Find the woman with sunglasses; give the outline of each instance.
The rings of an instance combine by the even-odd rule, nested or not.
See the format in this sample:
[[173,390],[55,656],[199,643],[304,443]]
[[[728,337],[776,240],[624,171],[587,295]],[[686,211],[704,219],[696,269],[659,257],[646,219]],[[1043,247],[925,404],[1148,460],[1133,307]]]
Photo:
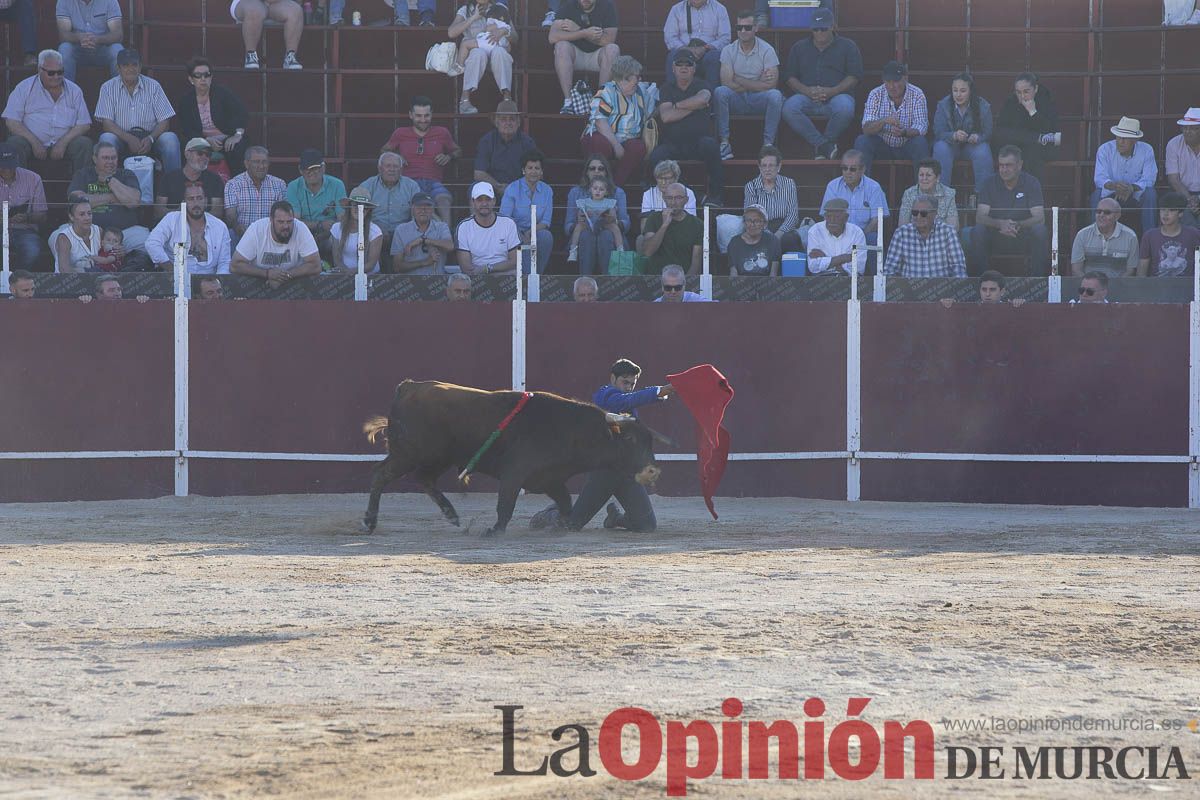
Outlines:
[[[592,180],[599,179],[604,180],[608,187],[607,197],[614,198],[617,203],[613,212],[605,212],[595,226],[585,229],[581,234],[578,245],[578,257],[580,275],[603,274],[606,270],[611,254],[618,244],[609,230],[605,230],[607,218],[615,212],[616,222],[623,234],[627,232],[630,226],[626,194],[622,188],[615,185],[608,162],[603,156],[592,154],[586,160],[579,182],[569,191],[564,229],[569,238],[578,218],[578,199],[590,197],[589,190]],[[624,240],[619,244],[627,250],[628,244]]]
[[180,97],[175,104],[183,142],[197,137],[206,139],[212,148],[212,161],[227,160],[230,177],[243,172],[244,154],[249,143],[245,136],[248,115],[245,107],[233,92],[215,83],[213,69],[209,61],[202,57],[195,57],[188,63],[188,78],[192,88]]

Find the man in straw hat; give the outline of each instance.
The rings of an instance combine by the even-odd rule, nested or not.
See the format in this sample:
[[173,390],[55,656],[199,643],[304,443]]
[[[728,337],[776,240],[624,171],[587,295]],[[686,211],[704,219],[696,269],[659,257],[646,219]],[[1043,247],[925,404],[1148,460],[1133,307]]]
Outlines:
[[1187,198],[1187,206],[1184,217],[1185,224],[1193,226],[1200,225],[1200,107],[1192,107],[1177,123],[1181,129],[1181,134],[1170,140],[1165,149],[1165,169],[1171,189]]
[[1142,140],[1143,134],[1139,120],[1123,116],[1119,123],[1110,129],[1116,138],[1101,145],[1096,154],[1094,174],[1095,189],[1091,196],[1091,207],[1095,209],[1102,198],[1113,197],[1125,211],[1140,209],[1140,229],[1143,234],[1156,225],[1157,196],[1154,186],[1159,174],[1153,148]]

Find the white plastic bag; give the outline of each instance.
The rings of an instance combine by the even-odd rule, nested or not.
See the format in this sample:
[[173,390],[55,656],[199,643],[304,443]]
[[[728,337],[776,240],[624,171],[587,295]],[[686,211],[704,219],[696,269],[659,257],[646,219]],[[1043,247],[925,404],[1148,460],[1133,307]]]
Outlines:
[[456,43],[451,41],[432,45],[427,52],[425,63],[425,70],[441,72],[449,75],[456,61],[457,47]]
[[141,204],[150,205],[154,202],[153,186],[155,163],[154,159],[148,156],[132,156],[125,159],[124,167],[132,172],[138,180],[141,193]]

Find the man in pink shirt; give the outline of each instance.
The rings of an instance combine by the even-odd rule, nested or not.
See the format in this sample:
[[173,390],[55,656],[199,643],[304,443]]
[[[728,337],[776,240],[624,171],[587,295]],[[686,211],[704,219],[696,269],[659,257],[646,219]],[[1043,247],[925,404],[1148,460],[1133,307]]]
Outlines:
[[438,210],[438,215],[445,223],[450,224],[451,194],[442,183],[445,165],[462,154],[461,148],[455,143],[448,129],[441,126],[433,126],[432,100],[425,96],[415,96],[412,101],[410,111],[411,126],[397,128],[381,150],[398,153],[405,161],[404,167],[405,175],[416,181],[422,190],[433,197]]
[[1186,198],[1186,207],[1184,215],[1184,224],[1195,227],[1200,224],[1200,107],[1192,107],[1178,123],[1182,132],[1170,140],[1165,149],[1165,171],[1170,188]]

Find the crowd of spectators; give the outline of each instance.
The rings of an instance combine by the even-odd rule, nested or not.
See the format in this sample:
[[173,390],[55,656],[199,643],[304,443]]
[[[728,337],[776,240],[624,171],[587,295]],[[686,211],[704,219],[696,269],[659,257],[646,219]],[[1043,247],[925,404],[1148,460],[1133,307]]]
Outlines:
[[[59,273],[171,269],[176,238],[183,232],[190,273],[255,275],[275,286],[318,271],[357,272],[361,224],[365,272],[450,275],[447,297],[470,296],[470,276],[554,267],[552,255],[564,251],[567,269],[586,277],[607,272],[617,253],[649,275],[671,268],[696,276],[702,266],[702,206],[725,207],[725,161],[754,153],[759,174],[744,185],[736,234],[728,239],[727,270],[733,276],[778,276],[784,253],[804,252],[809,274],[875,271],[907,277],[979,277],[1003,254],[1008,275],[1047,275],[1051,253],[1042,179],[1062,144],[1062,126],[1052,91],[1032,73],[1019,73],[996,114],[967,72],[955,75],[934,107],[900,61],[888,61],[859,111],[854,90],[867,76],[858,44],[839,33],[828,2],[812,13],[811,35],[795,43],[784,58],[759,34],[767,22],[761,5],[731,12],[717,0],[678,0],[665,13],[666,69],[653,76],[620,48],[620,18],[613,0],[551,0],[544,23],[566,116],[581,116],[582,173],[565,197],[565,221],[555,227],[556,190],[543,179],[546,161],[512,97],[513,46],[519,32],[499,0],[472,0],[457,8],[447,35],[462,42],[454,72],[464,76],[456,112],[478,114],[471,96],[489,69],[502,97],[475,148],[468,214],[455,224],[449,166],[465,154],[426,95],[411,98],[409,119],[381,144],[376,174],[352,189],[326,171],[325,154],[305,148],[290,182],[272,174],[270,151],[247,136],[248,112],[235,93],[220,84],[211,61],[197,56],[187,63],[188,90],[171,103],[159,82],[143,73],[140,53],[126,43],[120,0],[55,0],[58,48],[37,50],[31,0],[15,0],[0,16],[16,23],[24,64],[38,71],[15,85],[2,110],[8,140],[0,145],[0,199],[8,201],[12,269],[28,271],[47,259]],[[1113,277],[1190,275],[1200,238],[1200,108],[1190,108],[1159,160],[1135,118],[1123,116],[1094,155],[1093,222],[1079,231],[1070,250],[1071,273]],[[307,12],[293,0],[232,0],[229,13],[241,26],[247,70],[261,69],[258,46],[268,20],[283,27],[283,68],[295,70]],[[802,222],[797,184],[783,172],[784,156],[776,144],[781,121],[806,142],[813,160],[834,160],[857,118],[860,129],[823,194],[816,222]],[[897,224],[884,250],[878,220],[891,220],[887,190],[870,173],[878,159],[912,161],[916,184],[902,191]],[[56,160],[71,168],[66,203],[48,204],[40,171]],[[92,111],[74,78],[83,67],[108,70]],[[707,185],[687,187],[679,161],[701,161]],[[971,165],[970,202],[951,184],[958,161]],[[594,75],[598,88],[584,110],[574,98],[580,76]],[[332,25],[344,24],[345,0],[316,4]],[[735,140],[732,116],[744,136],[747,118],[761,120],[761,139]],[[631,219],[626,188],[641,183],[640,214]],[[407,3],[395,2],[391,24],[413,25]],[[415,25],[433,26],[434,4],[422,0]],[[1157,191],[1161,162],[1169,190]]]

